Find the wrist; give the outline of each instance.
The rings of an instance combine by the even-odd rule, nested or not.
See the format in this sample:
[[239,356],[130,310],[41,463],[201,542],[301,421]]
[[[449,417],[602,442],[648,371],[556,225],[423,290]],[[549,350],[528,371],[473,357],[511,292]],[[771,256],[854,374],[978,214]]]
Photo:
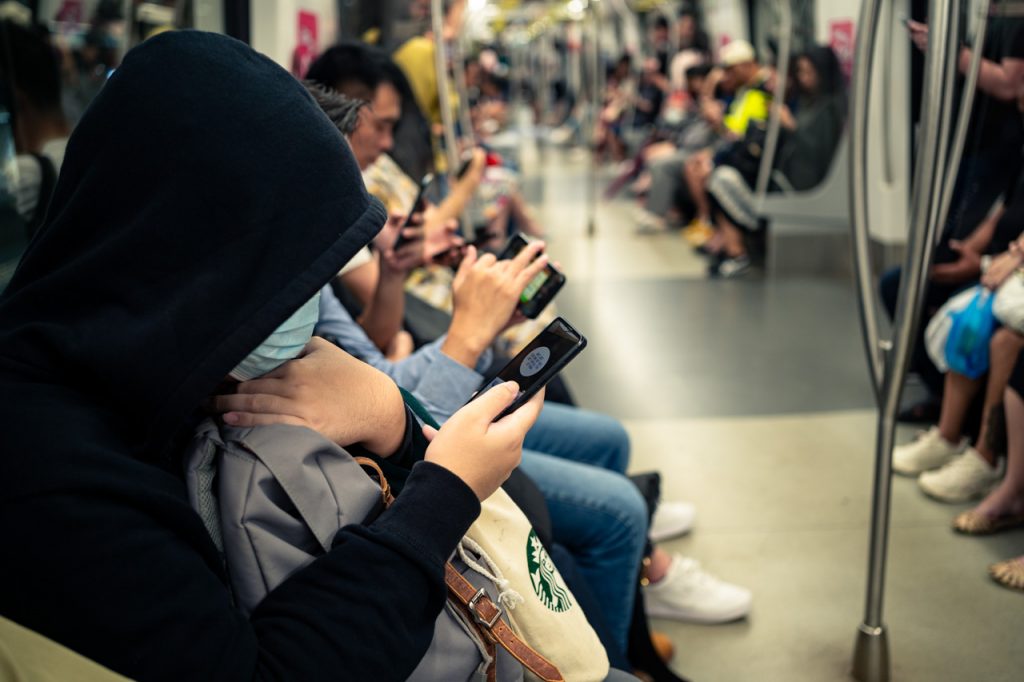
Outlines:
[[454,318],[449,332],[440,349],[442,353],[470,369],[475,369],[477,362],[489,343],[476,337],[476,335],[463,332]]
[[381,419],[377,425],[376,432],[368,436],[362,443],[366,449],[382,457],[388,457],[395,453],[404,441],[407,422],[405,408],[399,389],[393,381],[388,381],[384,389],[384,393],[381,397],[381,405],[386,408],[380,411]]

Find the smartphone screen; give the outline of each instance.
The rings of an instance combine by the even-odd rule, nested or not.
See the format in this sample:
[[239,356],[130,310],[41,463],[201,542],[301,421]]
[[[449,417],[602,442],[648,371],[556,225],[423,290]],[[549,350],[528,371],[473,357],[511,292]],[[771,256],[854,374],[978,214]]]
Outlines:
[[396,251],[411,240],[403,235],[404,230],[410,226],[410,222],[414,213],[422,212],[425,208],[425,193],[433,183],[434,177],[432,173],[427,173],[421,180],[418,193],[411,207],[401,228],[392,249]]
[[492,378],[484,383],[481,389],[472,399],[494,386],[509,381],[517,381],[520,390],[515,399],[495,420],[499,419],[521,407],[555,376],[577,355],[586,347],[587,340],[566,321],[559,316],[553,321],[518,354]]
[[[564,284],[566,280],[565,276],[550,263],[529,282],[520,296],[519,309],[528,319],[535,319],[540,313],[551,301]],[[499,260],[514,258],[529,242],[520,233],[512,236],[499,256]]]

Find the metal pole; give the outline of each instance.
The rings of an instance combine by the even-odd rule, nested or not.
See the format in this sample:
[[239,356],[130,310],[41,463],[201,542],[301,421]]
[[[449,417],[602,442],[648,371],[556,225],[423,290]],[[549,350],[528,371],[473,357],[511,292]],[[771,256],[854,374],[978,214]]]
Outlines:
[[453,173],[457,170],[458,162],[458,155],[453,112],[452,113],[444,35],[444,17],[443,0],[431,0],[431,18],[435,47],[435,70],[437,75],[439,104],[444,132],[445,150],[448,169],[448,173]]
[[870,249],[869,210],[867,192],[868,121],[875,42],[880,15],[881,0],[863,0],[858,22],[852,87],[850,127],[850,206],[854,268],[856,278],[861,326],[872,387],[876,397],[876,402],[880,402],[884,371],[884,352],[881,342],[870,262]]
[[789,0],[777,0],[781,15],[779,53],[777,57],[776,79],[764,149],[763,148],[756,185],[756,205],[760,213],[763,209],[781,130],[781,108],[784,107],[792,41],[792,10]]
[[476,140],[472,125],[471,114],[469,105],[468,86],[466,79],[464,57],[465,53],[462,48],[462,37],[458,36],[452,42],[452,56],[454,76],[454,81],[458,99],[458,105],[459,123],[462,129],[462,138],[469,140]]
[[932,210],[934,197],[940,190],[944,176],[938,172],[939,153],[944,144],[940,138],[948,134],[949,118],[943,111],[951,105],[953,92],[947,86],[947,71],[951,64],[949,49],[956,46],[954,31],[957,22],[951,19],[950,3],[939,0],[931,0],[929,10],[930,32],[926,58],[922,121],[907,251],[894,330],[894,344],[884,368],[883,400],[876,438],[875,492],[871,523],[869,567],[864,620],[858,629],[852,671],[854,677],[862,682],[888,682],[891,670],[886,629],[883,622],[883,610],[891,494],[891,457],[895,434],[896,416],[921,311],[922,294],[930,264],[938,215]]
[[[940,196],[940,204],[937,210],[938,215],[937,222],[941,230],[947,221],[953,193],[963,153],[973,107],[984,45],[986,40],[990,6],[990,0],[982,0],[977,6],[979,15],[972,46],[971,60],[967,69],[962,93],[959,117],[953,140],[951,143],[945,181]],[[959,56],[959,50],[953,52],[957,61],[953,68],[954,75],[956,73]],[[935,236],[941,237],[941,231],[938,231]]]
[[[591,0],[593,33],[592,42],[593,66],[591,95],[592,99],[591,133],[591,140],[593,140],[602,108],[604,85],[604,70],[601,55],[600,39],[601,35],[600,5],[598,0]],[[588,184],[588,210],[587,237],[594,237],[596,233],[598,191],[597,193],[599,161],[596,149],[591,154]]]

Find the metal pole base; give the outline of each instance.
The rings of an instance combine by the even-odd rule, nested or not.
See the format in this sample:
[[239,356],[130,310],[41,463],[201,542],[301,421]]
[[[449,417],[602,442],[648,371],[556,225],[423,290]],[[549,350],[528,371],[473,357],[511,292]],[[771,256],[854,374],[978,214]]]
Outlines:
[[887,632],[884,627],[870,627],[863,624],[858,627],[851,674],[853,678],[861,682],[889,682],[891,668]]

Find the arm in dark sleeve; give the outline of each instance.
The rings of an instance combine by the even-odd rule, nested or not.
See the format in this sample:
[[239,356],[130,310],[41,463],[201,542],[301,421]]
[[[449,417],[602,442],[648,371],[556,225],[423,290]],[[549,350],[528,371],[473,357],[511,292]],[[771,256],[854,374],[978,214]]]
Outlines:
[[0,533],[17,554],[0,562],[0,613],[120,673],[139,680],[233,680],[272,679],[318,680],[357,679],[399,680],[409,676],[428,646],[436,619],[444,604],[443,562],[479,512],[479,504],[471,490],[448,470],[426,462],[416,464],[401,498],[370,527],[350,526],[339,531],[332,550],[283,582],[248,619],[231,604],[216,551],[183,494],[164,485],[147,485],[116,470],[92,477],[93,486],[9,500],[0,508]]

